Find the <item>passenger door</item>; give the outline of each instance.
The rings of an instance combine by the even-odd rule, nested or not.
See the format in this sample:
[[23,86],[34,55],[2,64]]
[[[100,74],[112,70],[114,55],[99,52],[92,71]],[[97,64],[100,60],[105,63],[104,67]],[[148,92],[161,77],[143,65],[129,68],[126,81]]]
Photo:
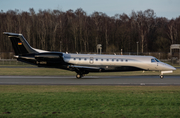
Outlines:
[[92,64],[94,63],[94,58],[92,57],[90,57],[89,63]]

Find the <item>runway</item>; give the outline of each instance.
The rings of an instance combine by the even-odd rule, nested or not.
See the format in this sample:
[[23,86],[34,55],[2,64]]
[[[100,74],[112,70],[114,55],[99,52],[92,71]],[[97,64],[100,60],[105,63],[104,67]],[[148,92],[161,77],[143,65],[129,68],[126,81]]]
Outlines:
[[130,86],[138,86],[136,85],[145,86],[167,86],[171,85],[176,86],[180,86],[180,76],[165,76],[164,79],[161,79],[157,76],[85,76],[84,78],[78,79],[77,79],[73,76],[0,76],[0,85],[111,85]]

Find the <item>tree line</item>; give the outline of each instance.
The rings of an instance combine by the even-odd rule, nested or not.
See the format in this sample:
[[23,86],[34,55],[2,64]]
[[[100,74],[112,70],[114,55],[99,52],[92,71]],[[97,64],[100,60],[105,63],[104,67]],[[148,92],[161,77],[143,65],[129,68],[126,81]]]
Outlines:
[[8,52],[13,51],[11,43],[6,36],[3,36],[3,32],[8,32],[19,33],[23,34],[28,41],[32,47],[40,49],[55,51],[70,52],[81,52],[85,53],[90,52],[96,52],[96,48],[97,44],[102,44],[102,52],[120,52],[122,48],[124,52],[136,52],[138,44],[140,53],[147,52],[169,52],[169,48],[171,44],[180,43],[180,16],[174,19],[168,19],[164,17],[157,17],[153,9],[148,9],[144,11],[132,11],[130,15],[124,14],[117,14],[111,17],[101,12],[93,12],[92,14],[88,15],[83,9],[79,8],[75,11],[71,10],[66,11],[54,10],[39,10],[37,14],[34,9],[30,7],[29,11],[10,10],[6,12],[0,11],[0,52]]

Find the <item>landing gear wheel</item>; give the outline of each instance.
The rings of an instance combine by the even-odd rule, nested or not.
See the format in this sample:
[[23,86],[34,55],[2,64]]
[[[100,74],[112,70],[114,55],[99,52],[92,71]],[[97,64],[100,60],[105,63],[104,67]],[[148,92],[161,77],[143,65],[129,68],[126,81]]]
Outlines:
[[80,79],[82,76],[83,75],[77,74],[76,77],[78,79]]
[[162,75],[160,75],[160,78],[163,79],[165,77]]

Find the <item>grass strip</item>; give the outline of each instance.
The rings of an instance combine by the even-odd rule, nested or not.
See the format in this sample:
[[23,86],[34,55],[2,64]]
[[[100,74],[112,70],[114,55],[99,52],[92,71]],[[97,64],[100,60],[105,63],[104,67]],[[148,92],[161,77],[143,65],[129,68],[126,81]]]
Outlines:
[[112,117],[123,118],[134,117],[132,118],[146,117],[150,118],[155,117],[172,117],[180,117],[180,86],[162,86],[158,87],[144,86],[21,86],[15,85],[11,86],[7,85],[0,85],[0,117],[61,117],[86,118]]

